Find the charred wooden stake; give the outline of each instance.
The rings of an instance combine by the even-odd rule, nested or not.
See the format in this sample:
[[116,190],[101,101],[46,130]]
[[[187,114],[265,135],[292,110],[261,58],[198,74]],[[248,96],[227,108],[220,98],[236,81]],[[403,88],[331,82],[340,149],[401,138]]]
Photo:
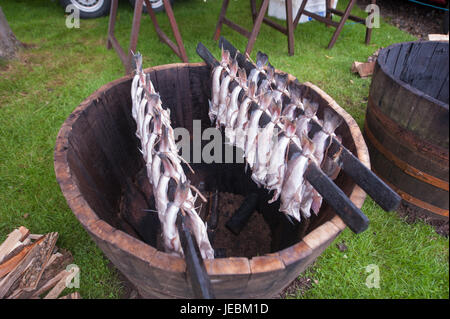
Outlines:
[[321,195],[324,199],[336,212],[350,229],[357,234],[366,230],[369,224],[369,220],[353,203],[345,194],[327,175],[323,173],[321,169],[311,162],[306,170],[305,177],[310,183]]
[[208,228],[212,230],[214,230],[217,228],[219,215],[218,211],[219,195],[218,189],[215,189],[215,190],[212,196],[211,205],[211,210],[210,215],[208,221]]
[[[368,168],[364,165],[346,148],[335,138],[333,136],[331,147],[327,155],[331,157],[340,151],[341,153],[337,160],[338,165],[382,208],[386,211],[392,211],[397,209],[401,201],[401,197]],[[219,46],[229,51],[231,56],[236,56],[239,66],[243,67],[248,74],[255,66],[230,43],[225,38],[221,37],[219,41]],[[315,121],[311,120],[311,124],[318,130],[322,130],[322,126]],[[265,74],[260,74],[261,79],[265,78]]]
[[[310,173],[305,175],[306,179],[315,187],[318,182],[314,183],[315,178],[320,177],[320,189],[315,188],[323,198],[333,207],[335,207],[341,211],[336,212],[343,220],[347,224],[351,230],[358,233],[368,228],[368,219],[334,183],[331,179],[327,176],[315,165],[310,163],[307,169]],[[196,51],[199,56],[212,68],[218,65],[219,63],[205,46],[199,41]],[[325,192],[325,187],[328,187],[326,193]],[[316,167],[311,168],[312,164]],[[335,201],[339,201],[339,203],[333,202]]]
[[195,297],[203,299],[213,299],[215,298],[211,283],[204,264],[198,245],[196,241],[185,224],[185,216],[178,212],[177,222],[177,226],[185,258],[187,273],[190,278]]
[[247,223],[255,210],[259,201],[259,197],[257,193],[252,193],[246,197],[240,207],[236,210],[231,218],[227,221],[226,226],[230,231],[236,235],[238,235]]

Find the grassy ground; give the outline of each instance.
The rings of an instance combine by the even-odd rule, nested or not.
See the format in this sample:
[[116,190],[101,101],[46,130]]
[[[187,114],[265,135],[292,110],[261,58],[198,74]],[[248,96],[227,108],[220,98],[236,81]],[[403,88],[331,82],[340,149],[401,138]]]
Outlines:
[[[53,149],[57,133],[64,120],[81,101],[102,85],[123,75],[123,69],[115,52],[106,50],[105,46],[108,17],[81,21],[81,29],[66,29],[64,11],[55,1],[43,0],[0,0],[0,4],[13,30],[19,39],[35,46],[22,52],[18,60],[0,66],[0,241],[14,228],[23,224],[34,233],[59,231],[58,245],[71,251],[75,262],[81,269],[81,285],[79,291],[84,298],[118,298],[124,292],[116,273],[107,266],[108,262],[77,221],[68,207],[56,182],[53,170]],[[304,294],[292,297],[311,298],[449,298],[449,241],[435,233],[432,228],[422,223],[408,225],[394,213],[385,213],[369,198],[362,208],[371,220],[370,230],[357,236],[346,230],[318,259],[313,268],[303,275],[313,279],[313,287]],[[334,29],[312,21],[295,30],[295,56],[287,56],[287,38],[264,24],[256,42],[253,57],[259,49],[268,54],[273,65],[298,77],[300,81],[310,81],[323,89],[353,116],[362,128],[370,79],[361,79],[349,72],[353,60],[364,61],[377,49],[397,42],[415,40],[410,35],[382,22],[380,29],[374,30],[372,44],[368,46],[363,45],[364,30],[360,25],[350,24],[345,27],[333,50],[325,49]],[[220,0],[176,0],[174,10],[191,62],[200,61],[195,52],[196,42],[201,41],[218,56],[219,51],[212,37],[221,4]],[[159,42],[148,18],[142,24],[138,48],[143,54],[145,67],[180,61],[168,48]],[[132,10],[127,1],[121,1],[115,34],[123,46],[127,45],[131,27]],[[250,10],[246,1],[239,6],[234,0],[230,6],[228,15],[246,27],[251,27]],[[380,289],[365,286],[367,276],[366,267],[372,264],[378,265],[380,274]],[[239,48],[245,48],[245,39],[225,26],[222,33]],[[169,31],[168,19],[163,15],[158,15],[162,29]],[[348,249],[340,251],[335,244],[344,242]],[[364,12],[355,7],[354,13],[364,17]],[[342,7],[347,1],[341,0],[338,5]]]

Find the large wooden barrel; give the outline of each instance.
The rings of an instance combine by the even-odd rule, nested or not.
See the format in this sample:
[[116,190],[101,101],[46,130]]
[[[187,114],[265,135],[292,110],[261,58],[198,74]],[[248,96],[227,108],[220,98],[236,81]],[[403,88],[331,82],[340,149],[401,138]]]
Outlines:
[[[68,204],[79,221],[110,260],[136,287],[142,296],[148,298],[193,298],[193,293],[189,280],[184,259],[166,254],[155,246],[155,223],[159,223],[155,214],[142,212],[144,208],[152,207],[152,194],[148,193],[145,198],[134,187],[135,178],[144,166],[141,154],[138,149],[139,143],[134,133],[136,127],[131,115],[130,76],[126,76],[104,86],[89,97],[70,115],[62,126],[57,138],[54,157],[56,177]],[[206,268],[211,278],[216,298],[265,298],[277,295],[315,260],[346,226],[328,205],[324,204],[318,216],[292,232],[289,244],[273,238],[271,253],[250,258],[234,257],[205,260]],[[210,70],[205,64],[171,64],[147,69],[156,88],[160,92],[163,104],[170,107],[173,127],[183,126],[192,132],[192,124],[195,119],[202,121],[202,128],[210,125],[208,114],[208,100],[210,96]],[[219,179],[221,191],[244,195],[251,189],[252,180],[245,173],[243,164],[209,164],[202,162],[193,165],[196,174],[187,176],[197,185],[199,180],[203,181],[206,189]],[[326,108],[333,108],[345,121],[336,132],[343,137],[343,144],[369,167],[368,151],[361,133],[355,121],[326,94],[314,85],[306,83],[300,86],[307,96],[320,104],[319,114]],[[362,207],[366,195],[352,180],[341,173],[336,182],[358,208]],[[280,203],[268,205],[266,201],[261,201],[258,209],[268,216]],[[131,210],[123,209],[123,192],[132,196]],[[286,220],[277,210],[272,216],[272,227],[283,227],[276,217]],[[280,230],[274,229],[274,233],[281,234]]]
[[449,214],[449,68],[449,42],[429,42],[416,42],[398,43],[381,50],[375,68],[370,89],[364,131],[371,158],[372,169],[401,195],[406,204],[420,211],[439,217],[448,218]]

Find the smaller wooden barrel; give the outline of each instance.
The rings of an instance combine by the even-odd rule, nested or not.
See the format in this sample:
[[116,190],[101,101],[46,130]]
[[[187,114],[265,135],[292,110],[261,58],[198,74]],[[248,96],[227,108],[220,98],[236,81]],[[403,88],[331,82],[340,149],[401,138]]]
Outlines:
[[404,201],[418,210],[440,217],[448,218],[449,214],[449,101],[449,42],[430,42],[416,42],[398,43],[381,50],[374,71],[369,95],[364,132],[371,158],[372,169],[403,197]]

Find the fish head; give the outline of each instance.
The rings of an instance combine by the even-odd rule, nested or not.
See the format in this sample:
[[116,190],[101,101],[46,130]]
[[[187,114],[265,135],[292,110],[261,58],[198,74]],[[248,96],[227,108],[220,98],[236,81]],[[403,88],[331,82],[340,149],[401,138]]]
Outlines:
[[239,68],[238,71],[238,81],[240,85],[244,87],[245,86],[247,85],[247,75],[245,70],[241,68]]
[[288,75],[286,74],[275,74],[274,79],[275,79],[275,83],[278,90],[283,91],[286,89],[287,85]]
[[276,101],[276,103],[273,99],[271,103],[269,106],[269,110],[271,114],[272,121],[275,122],[278,120],[281,114],[282,107],[281,105],[281,101]]
[[236,75],[239,67],[238,66],[237,60],[236,59],[232,59],[229,69],[230,69],[230,75],[233,79]]
[[142,71],[142,56],[140,52],[137,52],[135,55],[132,51],[133,56],[134,68],[136,72],[137,73],[143,72]]
[[314,102],[308,99],[304,99],[305,111],[305,117],[306,115],[309,119],[310,118],[314,117],[317,111],[318,111],[319,105],[317,102]]
[[299,87],[296,83],[292,82],[288,85],[287,89],[289,93],[292,103],[297,104],[295,105],[299,106],[301,105],[302,110],[303,108],[303,104],[301,100],[301,91]]
[[266,70],[266,76],[270,83],[271,81],[271,84],[274,80],[275,73],[275,69],[269,62]]
[[265,79],[263,80],[262,80],[260,85],[259,86],[257,90],[257,95],[260,95],[264,93],[265,92],[269,91],[270,86],[270,82],[266,79]]
[[342,124],[343,120],[339,115],[329,108],[325,108],[327,109],[324,109],[324,121],[323,128],[326,133],[330,134],[334,133],[335,129]]
[[189,180],[185,180],[187,181],[178,184],[175,193],[174,203],[179,207],[186,201],[189,195],[190,191],[190,182]]
[[309,137],[305,134],[302,134],[301,137],[301,143],[303,155],[306,156],[313,154],[315,150],[315,146],[312,140],[308,138]]
[[157,112],[156,112],[153,118],[153,132],[156,134],[160,135],[162,130],[162,126],[161,115]]
[[268,108],[272,102],[273,98],[273,96],[271,92],[265,92],[263,96],[262,97],[260,104],[260,107],[264,110]]
[[224,50],[222,46],[222,53],[221,60],[221,64],[224,66],[228,65],[230,62],[230,52],[228,50]]
[[284,119],[283,123],[285,127],[284,129],[286,137],[292,137],[295,135],[296,129],[296,123],[291,121],[287,119]]
[[256,66],[258,69],[262,69],[268,62],[268,56],[265,54],[259,51],[257,52],[256,61]]

